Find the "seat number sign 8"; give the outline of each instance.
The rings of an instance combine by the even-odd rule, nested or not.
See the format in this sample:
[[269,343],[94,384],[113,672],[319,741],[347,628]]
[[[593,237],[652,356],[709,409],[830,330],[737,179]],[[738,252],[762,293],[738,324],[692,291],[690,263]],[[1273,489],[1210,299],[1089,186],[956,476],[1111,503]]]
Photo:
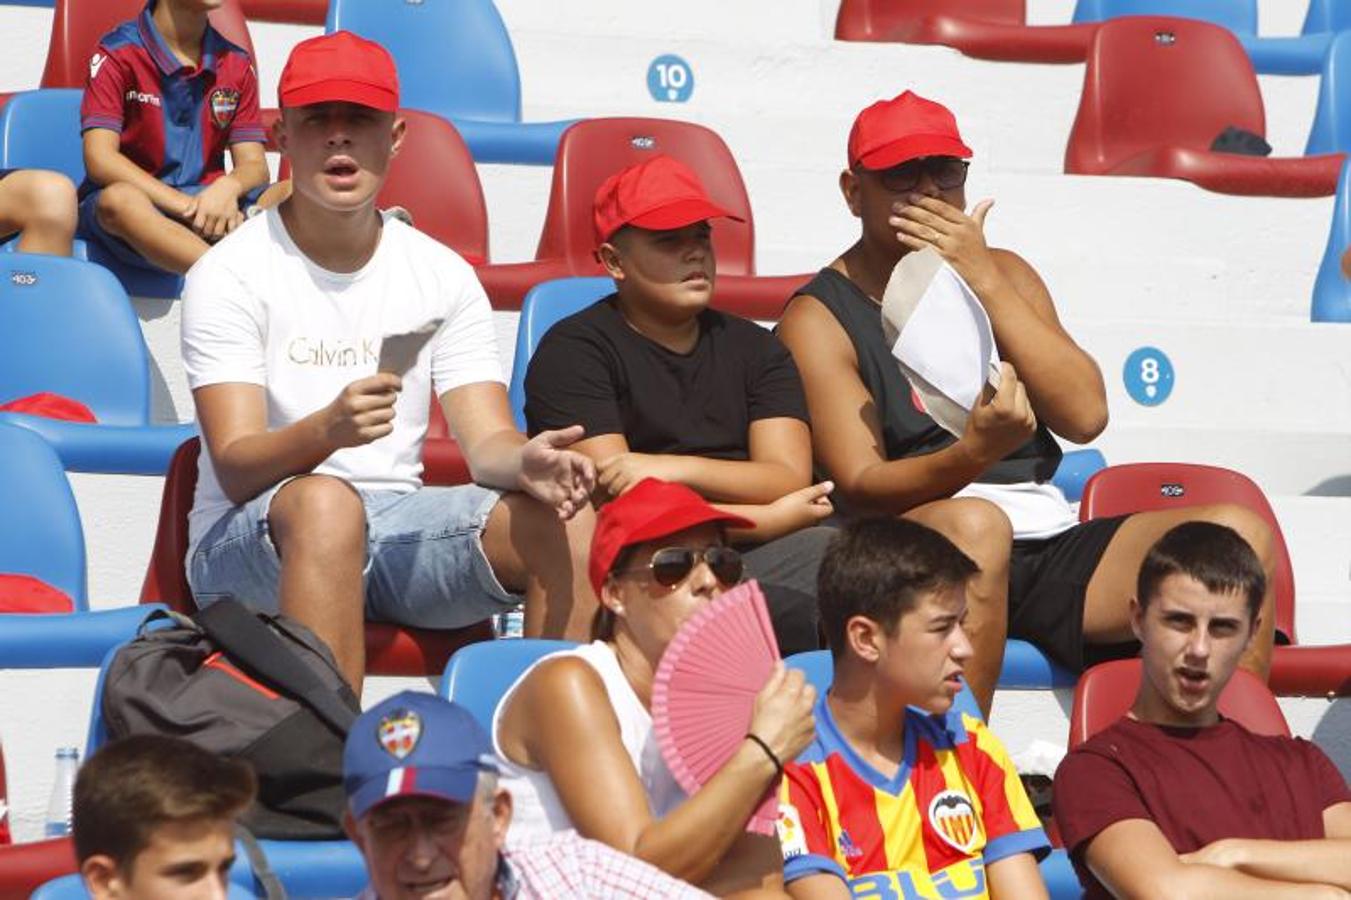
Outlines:
[[648,88],[652,98],[658,102],[683,103],[689,100],[694,88],[694,78],[691,66],[682,58],[671,53],[657,57],[650,65],[647,75]]
[[1128,395],[1137,403],[1144,406],[1157,406],[1167,400],[1173,389],[1175,377],[1173,366],[1167,355],[1157,348],[1147,346],[1137,349],[1128,356],[1123,367],[1123,382]]

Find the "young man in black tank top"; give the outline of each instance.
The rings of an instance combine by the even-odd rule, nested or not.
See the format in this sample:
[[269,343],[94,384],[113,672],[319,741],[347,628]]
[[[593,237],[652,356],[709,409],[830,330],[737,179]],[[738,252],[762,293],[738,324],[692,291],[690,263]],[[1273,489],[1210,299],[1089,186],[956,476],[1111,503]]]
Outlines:
[[755,323],[709,308],[717,272],[709,220],[729,215],[708,199],[696,175],[677,160],[661,155],[610,177],[597,193],[595,213],[598,256],[616,282],[616,293],[559,322],[545,335],[530,362],[525,384],[528,431],[548,430],[561,417],[584,426],[586,437],[574,447],[597,461],[598,493],[603,499],[617,497],[646,477],[684,484],[720,506],[757,523],[754,529],[732,535],[744,551],[747,576],[759,579],[766,593],[781,649],[785,654],[819,647],[815,595],[816,571],[833,529],[811,527],[832,514],[829,483],[811,485],[811,439],[800,379],[790,355],[770,332]]
[[[1051,432],[1077,444],[1094,439],[1107,424],[1107,407],[1102,376],[1096,364],[1062,328],[1049,292],[1035,270],[1015,252],[987,247],[982,227],[994,201],[984,199],[966,214],[965,180],[972,151],[963,143],[950,110],[909,92],[863,109],[852,126],[840,188],[850,212],[861,221],[861,237],[790,301],[777,331],[799,365],[807,395],[817,464],[836,484],[841,507],[911,514],[925,504],[963,490],[997,504],[1012,520],[1014,545],[1004,597],[994,584],[976,598],[969,629],[981,670],[970,675],[973,688],[1000,670],[1005,626],[1009,634],[1036,642],[1060,662],[1078,671],[1086,663],[1084,646],[1130,641],[1128,603],[1144,553],[1161,535],[1183,520],[1204,519],[1231,526],[1256,549],[1271,580],[1272,538],[1263,520],[1244,508],[1226,505],[1147,513],[1078,525],[1062,495],[1048,483],[1061,454]],[[883,342],[879,304],[893,268],[907,252],[932,247],[966,281],[989,315],[1004,368],[1001,386],[973,411],[961,439],[947,434],[912,403],[909,388]],[[1272,639],[1272,594],[1268,588],[1262,615],[1263,628],[1241,663],[1265,678]]]

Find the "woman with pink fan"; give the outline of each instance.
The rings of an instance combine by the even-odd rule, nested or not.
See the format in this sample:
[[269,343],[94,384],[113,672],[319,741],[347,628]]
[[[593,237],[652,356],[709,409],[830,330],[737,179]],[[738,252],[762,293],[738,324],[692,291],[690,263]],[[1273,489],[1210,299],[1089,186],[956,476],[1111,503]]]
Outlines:
[[516,808],[509,843],[568,828],[632,854],[722,897],[782,896],[782,859],[777,839],[759,824],[773,816],[765,798],[778,785],[784,763],[793,760],[812,738],[814,692],[798,672],[783,669],[758,589],[736,586],[742,574],[740,555],[725,544],[723,529],[744,524],[738,517],[716,509],[688,487],[647,479],[601,509],[593,542],[589,575],[603,606],[597,616],[594,643],[541,660],[507,692],[495,715],[493,737]]

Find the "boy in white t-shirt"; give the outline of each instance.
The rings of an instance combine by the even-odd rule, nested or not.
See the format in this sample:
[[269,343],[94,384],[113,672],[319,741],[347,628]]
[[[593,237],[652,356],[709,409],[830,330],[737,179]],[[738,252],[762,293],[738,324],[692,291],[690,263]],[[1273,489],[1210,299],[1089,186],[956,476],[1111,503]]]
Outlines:
[[[586,556],[594,520],[586,500],[596,477],[589,458],[565,448],[583,435],[580,426],[542,434],[529,441],[514,428],[501,378],[490,306],[469,265],[450,249],[376,210],[375,199],[404,134],[394,61],[382,47],[345,31],[303,41],[293,50],[281,78],[277,141],[292,164],[293,196],[279,207],[250,220],[206,253],[187,275],[182,324],[183,355],[206,445],[190,524],[189,579],[199,605],[227,595],[299,619],[328,643],[348,679],[358,689],[364,672],[363,616],[433,629],[463,626],[516,605],[515,591],[526,593],[526,633],[584,639],[596,603],[587,580]],[[420,458],[434,388],[477,484],[449,488],[422,488]],[[376,370],[383,339],[440,322],[403,376]]]

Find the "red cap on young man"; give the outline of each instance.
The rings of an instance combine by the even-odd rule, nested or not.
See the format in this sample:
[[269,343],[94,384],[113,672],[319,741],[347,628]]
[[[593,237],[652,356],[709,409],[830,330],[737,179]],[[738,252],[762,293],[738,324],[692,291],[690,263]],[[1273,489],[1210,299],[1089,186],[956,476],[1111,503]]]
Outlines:
[[293,48],[282,72],[278,92],[280,105],[285,108],[306,106],[326,102],[348,102],[387,112],[397,111],[399,104],[399,87],[397,69],[393,58],[383,46],[347,31],[338,31],[302,41]]
[[966,159],[974,155],[972,150],[962,141],[954,115],[947,107],[907,90],[894,98],[873,103],[858,114],[851,129],[848,142],[848,167],[875,170],[887,169],[916,158],[930,156],[948,156]]
[[621,496],[601,508],[592,539],[588,573],[597,597],[615,561],[625,547],[673,534],[708,522],[719,522],[733,527],[750,528],[755,524],[747,519],[715,508],[688,486],[646,477]]
[[624,169],[605,180],[595,195],[593,213],[597,244],[607,241],[622,227],[629,225],[652,230],[670,230],[715,217],[723,217],[745,221],[713,202],[707,195],[697,175],[682,163],[667,155],[659,154],[644,162]]

